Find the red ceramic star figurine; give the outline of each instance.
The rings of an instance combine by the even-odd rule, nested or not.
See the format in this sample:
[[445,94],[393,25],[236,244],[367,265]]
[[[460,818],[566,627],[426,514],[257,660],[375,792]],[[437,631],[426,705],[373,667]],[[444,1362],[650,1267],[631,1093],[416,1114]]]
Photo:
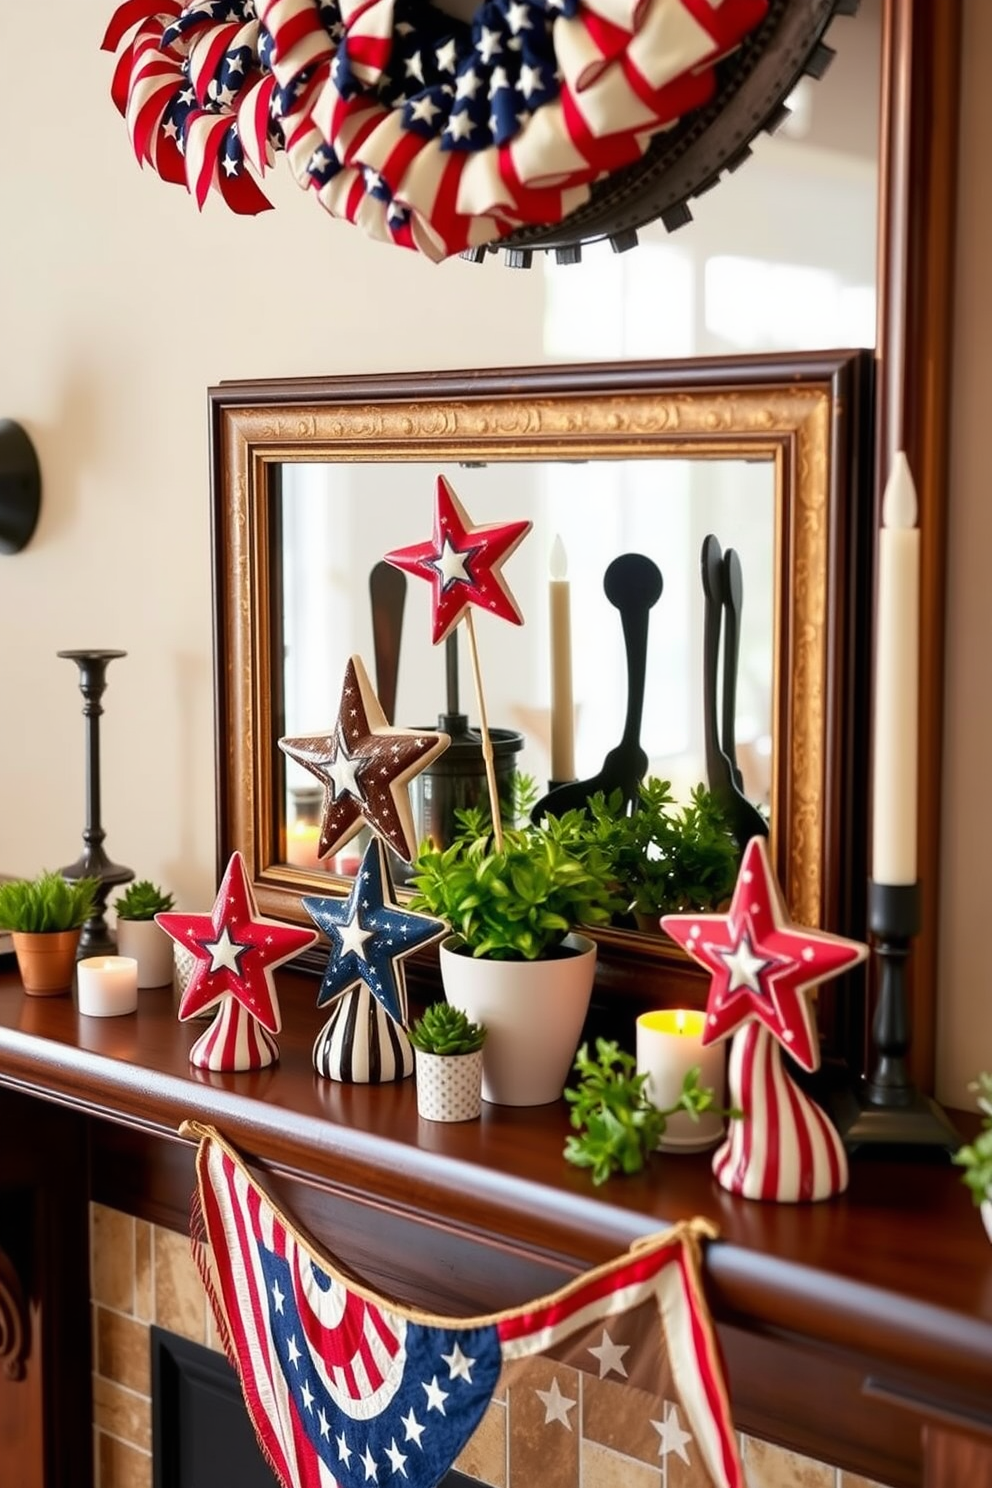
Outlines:
[[791,924],[768,860],[765,838],[753,838],[745,849],[730,909],[725,915],[665,915],[660,924],[712,975],[703,1042],[712,1043],[732,1035],[728,1065],[729,1097],[738,1117],[730,1121],[727,1136],[713,1158],[713,1173],[721,1187],[748,1198],[788,1202],[822,1200],[845,1190],[849,1168],[841,1139],[824,1110],[791,1079],[782,1051],[784,1047],[806,1071],[816,1070],[820,1053],[806,993],[817,984],[864,959],[868,948],[863,944]]
[[[220,1003],[220,1018],[226,1018],[229,1031],[244,1030],[235,1012],[238,1007],[271,1034],[277,1033],[282,1025],[272,971],[318,939],[316,930],[286,924],[259,916],[241,853],[235,852],[231,857],[210,914],[162,913],[155,917],[158,924],[197,959],[177,1014],[183,1022]],[[243,1037],[231,1043],[227,1050],[217,1049],[205,1067],[217,1069],[244,1069],[270,1062],[272,1042],[263,1038],[257,1049]],[[269,1048],[270,1058],[262,1059],[260,1051]]]
[[386,562],[432,582],[432,640],[435,645],[444,640],[471,604],[520,625],[523,617],[502,573],[502,566],[533,526],[529,520],[472,527],[470,519],[445,477],[437,476],[433,535],[430,541],[395,550],[385,555]]
[[806,995],[813,987],[866,958],[867,946],[832,934],[794,926],[790,920],[768,860],[765,839],[753,838],[745,849],[729,911],[725,914],[688,914],[664,915],[661,927],[712,973],[703,1043],[713,1043],[733,1033],[743,1022],[755,1017],[774,1035],[803,1068],[811,1072],[819,1066],[819,1052],[814,1023]]
[[337,722],[332,733],[313,737],[279,739],[279,747],[321,781],[324,787],[319,855],[322,859],[335,852],[358,832],[365,822],[406,860],[411,861],[417,850],[416,831],[407,789],[409,782],[448,746],[449,738],[445,733],[390,728],[360,657],[352,655],[346,667]]

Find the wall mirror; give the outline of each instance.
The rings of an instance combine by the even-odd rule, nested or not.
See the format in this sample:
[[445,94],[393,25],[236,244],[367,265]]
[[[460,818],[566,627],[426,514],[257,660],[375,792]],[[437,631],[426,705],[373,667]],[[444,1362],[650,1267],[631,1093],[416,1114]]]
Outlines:
[[[793,912],[808,923],[850,927],[858,915],[849,884],[863,880],[863,840],[854,809],[862,794],[863,675],[848,663],[854,636],[864,626],[870,361],[866,353],[820,353],[789,359],[609,364],[554,368],[221,386],[211,392],[217,464],[215,515],[222,843],[243,851],[263,910],[301,920],[300,894],[346,888],[348,861],[331,862],[331,873],[298,851],[299,799],[309,780],[277,748],[279,736],[333,727],[346,658],[358,650],[373,678],[368,573],[386,549],[425,538],[431,526],[435,475],[447,473],[475,522],[532,515],[536,526],[505,570],[525,616],[523,628],[478,618],[490,724],[518,729],[528,742],[525,768],[546,776],[548,547],[555,532],[570,544],[577,713],[576,769],[591,776],[623,730],[626,687],[619,617],[602,596],[603,570],[619,552],[642,551],[662,569],[666,587],[652,617],[643,738],[656,774],[702,779],[699,547],[707,531],[742,553],[746,592],[738,734],[752,749],[751,779],[770,813],[773,854]],[[430,645],[426,586],[410,584],[400,657],[395,723],[431,725],[446,707],[447,657]],[[682,961],[661,938],[611,929],[601,943],[606,977],[627,985],[632,962]],[[463,710],[478,723],[467,676],[459,685]]]
[[[746,357],[745,365],[676,363],[651,369],[588,367],[576,371],[566,391],[563,372],[370,379],[223,386],[210,393],[215,540],[218,856],[238,847],[246,854],[262,905],[271,913],[291,913],[302,889],[327,881],[287,862],[285,788],[275,743],[286,696],[274,689],[272,614],[279,613],[282,472],[326,458],[336,466],[373,458],[389,469],[410,458],[410,434],[435,441],[421,468],[452,468],[464,481],[474,463],[570,461],[569,440],[587,441],[577,459],[608,462],[614,431],[596,427],[612,400],[654,400],[659,416],[623,461],[743,462],[773,472],[776,610],[770,622],[775,658],[769,793],[777,858],[797,913],[855,930],[862,900],[869,805],[857,786],[869,749],[871,555],[866,535],[876,521],[881,479],[896,448],[906,449],[917,481],[924,552],[920,786],[920,861],[937,862],[939,836],[940,706],[947,443],[948,330],[953,245],[956,71],[960,36],[960,0],[881,0],[881,104],[878,184],[874,436],[868,451],[860,412],[840,391],[846,378],[863,388],[863,370],[849,359]],[[912,1075],[922,1089],[932,1089],[936,993],[937,884],[934,874],[924,880],[924,927],[914,951]],[[820,535],[820,568],[801,563],[794,500],[816,489],[835,524]],[[607,983],[636,988],[656,965],[637,936],[620,936],[604,961]],[[797,397],[811,398],[818,379],[829,432],[817,447],[826,452],[819,476],[812,480],[803,451],[818,421],[795,417]],[[568,397],[591,425],[528,420],[534,400]],[[844,1045],[859,1065],[865,1024],[863,1003],[850,1009]],[[417,512],[387,543],[417,540],[430,499],[431,476]],[[811,651],[798,624],[821,604],[826,624]],[[689,405],[710,411],[708,428],[695,427],[690,451],[681,419]],[[791,405],[794,424],[767,423],[767,409]],[[504,435],[497,416],[509,407],[518,423]],[[806,785],[816,779],[819,798],[810,812]],[[873,489],[874,517],[867,510],[865,476]],[[403,648],[409,656],[413,618]],[[334,676],[321,683],[334,695]]]

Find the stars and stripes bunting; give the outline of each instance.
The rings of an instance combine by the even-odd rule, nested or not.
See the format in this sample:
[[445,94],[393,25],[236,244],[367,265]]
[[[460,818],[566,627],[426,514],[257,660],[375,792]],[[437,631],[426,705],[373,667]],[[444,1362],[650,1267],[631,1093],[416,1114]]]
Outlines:
[[461,1320],[422,1313],[377,1295],[304,1236],[268,1197],[231,1146],[211,1127],[186,1122],[181,1134],[198,1141],[193,1247],[226,1349],[240,1376],[245,1401],[263,1452],[284,1488],[357,1488],[369,1482],[433,1488],[463,1450],[498,1391],[507,1411],[537,1412],[549,1434],[541,1450],[556,1451],[554,1431],[573,1431],[570,1413],[579,1398],[607,1400],[610,1422],[627,1442],[647,1440],[656,1459],[672,1453],[693,1464],[693,1483],[716,1488],[744,1488],[719,1352],[700,1286],[699,1244],[714,1233],[701,1220],[646,1239],[620,1258],[589,1272],[550,1296],[498,1314]]

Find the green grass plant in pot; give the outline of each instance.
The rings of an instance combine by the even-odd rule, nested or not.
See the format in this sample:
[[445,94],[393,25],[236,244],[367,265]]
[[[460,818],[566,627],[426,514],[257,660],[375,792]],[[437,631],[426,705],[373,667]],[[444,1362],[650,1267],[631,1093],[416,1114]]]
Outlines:
[[456,1122],[475,1119],[481,1114],[482,1053],[487,1031],[485,1027],[471,1021],[463,1011],[445,1002],[437,1002],[428,1007],[407,1033],[415,1052],[418,1114],[427,1120]]
[[650,775],[641,783],[637,810],[624,813],[622,792],[593,794],[588,803],[589,831],[606,856],[617,881],[625,910],[642,930],[658,934],[661,915],[668,913],[717,910],[732,896],[741,854],[718,799],[701,783],[692,789],[689,802],[677,803],[669,782]]
[[173,977],[173,941],[155,921],[156,914],[170,911],[174,904],[174,896],[148,880],[133,881],[115,901],[117,950],[121,956],[132,957],[137,961],[137,984],[140,989],[171,985]]
[[618,904],[607,857],[583,829],[584,813],[575,811],[539,824],[504,825],[502,847],[496,846],[487,809],[478,807],[457,813],[458,831],[451,845],[442,850],[423,844],[411,868],[412,907],[445,919],[454,933],[440,944],[441,976],[448,1002],[488,1029],[483,1058],[483,1099],[502,1105],[541,1105],[560,1098],[580,1038],[592,989],[596,958],[595,942],[575,927],[607,925]]
[[0,927],[11,932],[24,991],[37,996],[59,995],[71,989],[77,949],[83,924],[94,913],[98,879],[85,877],[70,882],[55,870],[46,870],[33,879],[15,879],[0,884]]

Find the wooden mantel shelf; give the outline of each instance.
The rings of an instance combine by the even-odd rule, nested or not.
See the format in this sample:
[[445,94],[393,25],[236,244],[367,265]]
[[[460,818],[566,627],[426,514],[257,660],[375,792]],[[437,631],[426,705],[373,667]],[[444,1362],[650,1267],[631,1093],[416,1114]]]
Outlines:
[[80,1018],[71,998],[26,998],[14,971],[0,972],[0,1092],[68,1108],[89,1121],[90,1196],[181,1227],[192,1182],[192,1146],[177,1137],[178,1124],[190,1117],[216,1126],[258,1167],[271,1190],[322,1243],[385,1290],[461,1315],[521,1302],[622,1251],[637,1237],[697,1214],[714,1221],[721,1237],[706,1247],[706,1287],[726,1353],[736,1416],[744,1428],[896,1486],[922,1483],[921,1423],[940,1421],[992,1436],[992,1249],[958,1173],[947,1164],[856,1159],[847,1195],[825,1204],[793,1206],[734,1200],[712,1180],[709,1155],[655,1157],[646,1173],[597,1188],[561,1157],[568,1122],[564,1103],[533,1109],[485,1107],[482,1121],[451,1126],[418,1121],[412,1080],[380,1087],[342,1086],[316,1077],[309,1051],[319,1025],[312,979],[288,975],[281,982],[284,1023],[277,1066],[243,1075],[208,1075],[189,1066],[188,1051],[203,1025],[179,1025],[171,988],[142,992],[137,1015],[103,1020]]

